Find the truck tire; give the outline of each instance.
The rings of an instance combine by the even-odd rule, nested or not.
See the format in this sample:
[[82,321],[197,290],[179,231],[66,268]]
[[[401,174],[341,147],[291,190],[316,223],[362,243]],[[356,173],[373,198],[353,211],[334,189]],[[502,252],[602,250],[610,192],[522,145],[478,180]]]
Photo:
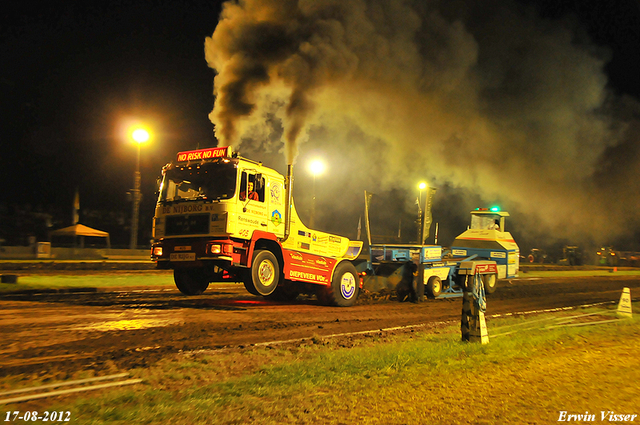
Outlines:
[[241,274],[241,277],[244,284],[246,290],[253,295],[260,296],[260,293],[258,293],[253,284],[251,276],[251,271],[249,268],[246,272]]
[[495,292],[497,288],[497,275],[493,273],[494,274],[485,274],[481,275],[481,278],[484,285],[485,293],[486,294],[491,294]]
[[208,288],[209,282],[203,271],[199,269],[174,269],[174,281],[180,292],[186,295],[200,295]]
[[333,274],[331,285],[319,290],[318,298],[322,304],[331,305],[342,307],[348,307],[354,305],[357,299],[359,293],[360,281],[359,276],[355,267],[351,262],[343,261],[336,268]]
[[255,295],[267,296],[273,293],[276,289],[280,281],[281,271],[280,266],[275,256],[271,251],[262,249],[255,252],[253,258],[252,265],[249,273],[245,275],[244,281],[246,289],[251,293]]
[[441,294],[442,288],[442,284],[441,279],[437,276],[431,276],[428,280],[426,287],[426,293],[427,297],[432,298],[436,298]]

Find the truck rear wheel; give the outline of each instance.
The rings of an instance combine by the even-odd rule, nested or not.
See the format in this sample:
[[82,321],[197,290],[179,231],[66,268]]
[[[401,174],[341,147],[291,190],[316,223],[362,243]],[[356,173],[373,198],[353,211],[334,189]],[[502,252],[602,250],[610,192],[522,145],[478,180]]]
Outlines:
[[342,307],[346,307],[354,305],[357,299],[359,291],[359,276],[354,265],[348,261],[344,261],[337,266],[334,272],[332,279],[331,286],[320,289],[318,298],[322,304],[333,305]]
[[491,273],[493,274],[485,274],[481,275],[481,278],[484,285],[485,293],[487,294],[491,294],[495,292],[497,288],[497,277],[495,273]]
[[174,281],[180,292],[186,295],[200,295],[208,288],[209,282],[204,272],[199,269],[174,269]]
[[441,293],[442,289],[442,284],[441,279],[437,276],[431,276],[428,280],[426,287],[426,293],[429,298],[434,298],[438,297]]
[[254,255],[250,272],[245,275],[244,282],[246,289],[251,293],[256,295],[267,296],[273,293],[278,286],[280,280],[281,272],[279,264],[276,258],[272,252],[268,250],[257,250]]

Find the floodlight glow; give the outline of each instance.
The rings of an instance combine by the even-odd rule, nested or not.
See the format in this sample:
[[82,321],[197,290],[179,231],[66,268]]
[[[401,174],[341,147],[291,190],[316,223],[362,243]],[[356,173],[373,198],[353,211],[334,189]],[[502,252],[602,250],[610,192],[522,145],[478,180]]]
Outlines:
[[418,187],[420,190],[424,190],[427,186],[428,185],[424,182],[420,182],[422,183],[419,183]]
[[142,128],[136,128],[131,134],[132,139],[135,141],[140,144],[148,141],[150,137],[149,132],[146,130]]
[[318,160],[315,160],[310,163],[309,168],[313,175],[316,176],[323,173],[325,169],[325,165],[322,161]]

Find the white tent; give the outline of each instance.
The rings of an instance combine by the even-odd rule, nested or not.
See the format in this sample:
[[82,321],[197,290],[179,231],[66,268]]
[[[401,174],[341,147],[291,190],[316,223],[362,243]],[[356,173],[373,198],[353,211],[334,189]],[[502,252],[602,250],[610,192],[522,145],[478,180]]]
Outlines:
[[107,248],[110,249],[110,240],[109,233],[95,229],[89,227],[81,224],[75,224],[75,225],[53,231],[51,234],[52,237],[57,236],[70,236],[75,238],[79,236],[81,241],[81,248],[84,248],[84,240],[86,236],[93,237],[101,237],[106,238]]

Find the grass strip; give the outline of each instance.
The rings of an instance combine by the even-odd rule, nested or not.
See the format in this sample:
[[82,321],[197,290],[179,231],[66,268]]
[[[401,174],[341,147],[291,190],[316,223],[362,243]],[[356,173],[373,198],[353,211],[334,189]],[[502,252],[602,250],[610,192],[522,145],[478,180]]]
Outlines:
[[521,278],[546,277],[601,277],[606,276],[610,277],[619,276],[640,276],[640,269],[622,270],[618,270],[614,272],[612,268],[610,269],[579,270],[530,270],[526,272],[520,271],[518,276]]
[[173,277],[169,274],[117,273],[119,274],[89,275],[33,275],[19,276],[17,284],[0,284],[0,292],[8,292],[29,289],[56,289],[86,287],[114,287],[149,286],[153,287],[158,286],[174,286]]
[[[155,287],[162,286],[174,287],[173,278],[170,271],[166,273],[145,273],[141,272],[123,273],[110,273],[106,271],[102,274],[72,275],[19,275],[17,284],[0,283],[0,293],[20,290],[43,289],[60,289],[86,287],[122,287],[145,286]],[[621,270],[614,273],[608,270],[580,270],[558,271],[530,271],[526,273],[520,273],[520,278],[565,277],[610,276],[640,276],[640,269],[635,270]]]
[[[583,414],[587,410],[600,416],[600,411],[613,410],[619,413],[636,413],[639,398],[640,360],[636,354],[640,348],[640,329],[638,318],[618,322],[580,328],[533,329],[494,339],[487,345],[462,343],[456,326],[430,333],[413,333],[387,337],[360,338],[349,341],[325,341],[318,337],[300,347],[257,348],[235,352],[221,352],[197,355],[168,362],[150,369],[132,371],[145,382],[135,388],[106,392],[96,398],[78,398],[73,404],[59,407],[72,412],[77,423],[96,424],[110,423],[237,424],[325,423],[329,424],[480,423],[555,423],[561,411]],[[523,319],[503,318],[489,321],[489,334],[493,327],[505,327]]]

